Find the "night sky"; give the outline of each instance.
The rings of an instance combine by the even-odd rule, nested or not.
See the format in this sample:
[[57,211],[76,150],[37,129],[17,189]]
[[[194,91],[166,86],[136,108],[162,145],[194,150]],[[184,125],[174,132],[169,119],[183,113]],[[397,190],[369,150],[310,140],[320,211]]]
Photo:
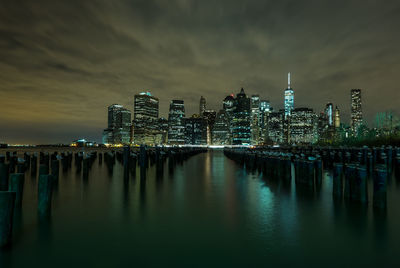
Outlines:
[[166,117],[170,100],[177,97],[184,100],[188,117],[198,111],[198,103],[201,95],[205,96],[208,108],[219,110],[226,95],[238,92],[243,85],[248,94],[259,94],[262,99],[269,99],[275,109],[283,108],[283,92],[287,84],[287,72],[292,72],[292,86],[295,91],[295,107],[312,107],[319,113],[329,101],[341,109],[344,123],[349,123],[350,88],[363,88],[363,114],[371,125],[376,112],[390,110],[399,111],[400,30],[400,1],[381,0],[345,1],[307,1],[215,0],[211,1],[157,0],[130,1],[126,0],[94,0],[42,1],[0,0],[0,142],[17,143],[43,143],[68,142],[81,137],[101,142],[101,134],[107,123],[107,106],[113,103],[122,104],[133,111],[133,95],[147,89],[160,99],[160,114]]

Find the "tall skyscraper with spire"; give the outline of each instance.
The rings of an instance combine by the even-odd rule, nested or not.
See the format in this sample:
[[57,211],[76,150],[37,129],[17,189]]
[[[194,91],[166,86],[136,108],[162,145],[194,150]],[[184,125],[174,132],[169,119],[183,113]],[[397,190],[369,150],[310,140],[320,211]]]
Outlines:
[[203,116],[204,113],[206,109],[206,100],[202,95],[200,99],[199,110],[199,115],[202,116]]
[[294,91],[291,87],[291,74],[289,71],[288,76],[288,87],[289,88],[285,89],[284,96],[284,102],[285,118],[286,118],[291,115],[291,112],[294,108]]

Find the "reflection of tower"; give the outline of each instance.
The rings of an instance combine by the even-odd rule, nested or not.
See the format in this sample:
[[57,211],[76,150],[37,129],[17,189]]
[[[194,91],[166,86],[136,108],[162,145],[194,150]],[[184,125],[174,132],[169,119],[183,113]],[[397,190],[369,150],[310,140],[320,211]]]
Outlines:
[[356,134],[359,127],[361,126],[362,122],[362,116],[361,97],[361,89],[352,89],[351,92],[351,127],[354,135],[355,134]]
[[291,111],[294,109],[294,91],[291,87],[291,75],[289,71],[288,76],[288,88],[285,90],[284,95],[284,100],[285,118],[286,118],[291,115]]
[[202,95],[200,99],[199,111],[199,115],[202,116],[206,109],[206,100]]
[[336,105],[335,109],[334,124],[335,128],[339,128],[340,126],[340,111]]

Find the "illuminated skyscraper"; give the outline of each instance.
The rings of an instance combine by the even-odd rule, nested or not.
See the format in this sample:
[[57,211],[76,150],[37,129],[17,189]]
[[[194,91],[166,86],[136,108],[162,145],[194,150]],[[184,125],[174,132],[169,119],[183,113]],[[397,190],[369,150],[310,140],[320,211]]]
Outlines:
[[160,117],[157,122],[158,128],[161,134],[161,142],[159,142],[164,144],[168,142],[168,132],[169,128],[168,119],[161,117]]
[[216,111],[209,109],[210,110],[206,110],[203,112],[203,116],[206,120],[207,124],[207,144],[210,145],[212,144],[212,133],[216,118]]
[[118,124],[117,119],[117,114],[123,109],[124,109],[122,105],[117,104],[113,104],[108,107],[108,128],[112,129],[117,127]]
[[200,99],[199,110],[199,115],[202,116],[206,109],[206,100],[202,95]]
[[268,115],[267,128],[267,135],[266,135],[269,141],[273,142],[275,144],[280,144],[284,142],[284,111],[282,110],[283,111],[276,112],[272,112]]
[[331,103],[327,103],[325,110],[325,114],[327,118],[327,122],[329,127],[333,126],[334,124],[334,119],[333,108],[333,104]]
[[228,143],[232,144],[232,140],[233,126],[232,122],[233,114],[235,108],[234,103],[235,103],[235,99],[233,94],[229,94],[223,101],[223,109],[226,113],[226,117],[228,118],[229,130],[229,134],[230,142]]
[[134,117],[133,124],[134,128],[133,133],[133,137],[134,143],[139,144],[157,144],[157,136],[160,132],[158,125],[159,105],[159,101],[157,97],[152,96],[150,92],[144,92],[134,96]]
[[314,143],[317,139],[316,126],[316,122],[317,116],[312,109],[308,108],[295,108],[292,112],[290,119],[290,143],[295,144],[309,144]]
[[286,118],[291,115],[291,111],[294,109],[294,91],[291,87],[291,75],[289,71],[288,76],[288,87],[285,91],[284,96],[284,102],[285,118]]
[[361,96],[361,89],[352,89],[351,92],[351,126],[353,134],[353,135],[357,134],[357,130],[358,130],[362,123],[362,115]]
[[232,118],[232,143],[235,145],[250,145],[251,141],[251,135],[250,112],[250,98],[246,97],[243,87],[239,93],[238,93],[234,103],[234,110]]
[[226,97],[223,102],[223,108],[227,113],[228,116],[231,117],[235,108],[234,105],[235,99],[233,94],[231,94]]
[[108,144],[126,144],[130,143],[131,131],[131,112],[123,107],[122,105],[117,104],[113,104],[108,107],[108,128],[103,131],[103,143]]
[[251,144],[258,144],[259,142],[259,138],[260,132],[259,128],[260,110],[260,99],[259,95],[252,95],[251,98],[251,115],[250,113],[251,121]]
[[218,145],[227,145],[231,144],[230,133],[230,125],[229,121],[230,121],[226,111],[222,109],[218,112],[214,126],[212,134],[213,138],[213,144]]
[[334,120],[334,124],[335,128],[339,128],[340,126],[340,111],[338,107],[336,105],[335,109]]
[[168,122],[169,122],[168,137],[168,143],[173,144],[184,144],[185,142],[185,114],[184,101],[182,100],[172,100],[170,104]]
[[260,142],[262,142],[266,140],[266,134],[267,128],[268,116],[271,111],[270,103],[269,100],[261,100],[260,103],[259,121],[260,133]]
[[188,118],[185,119],[185,144],[196,145],[203,145],[207,144],[207,121],[204,117],[200,117],[197,115],[193,115],[192,117]]

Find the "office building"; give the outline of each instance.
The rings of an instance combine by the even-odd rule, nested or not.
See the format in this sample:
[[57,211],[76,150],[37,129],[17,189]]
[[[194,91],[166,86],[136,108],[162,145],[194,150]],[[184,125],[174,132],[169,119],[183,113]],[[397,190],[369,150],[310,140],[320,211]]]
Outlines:
[[334,124],[335,128],[339,128],[340,126],[340,111],[338,107],[336,105],[334,115]]
[[171,144],[184,144],[185,142],[185,114],[184,101],[182,100],[172,100],[170,104],[168,120],[169,124],[168,135],[168,143]]
[[234,95],[232,94],[225,97],[225,99],[223,101],[223,108],[226,112],[228,116],[228,117],[232,117],[235,107],[234,108],[235,100]]
[[251,127],[251,144],[257,144],[259,143],[260,131],[260,127],[259,123],[260,117],[260,99],[259,95],[252,95],[251,98],[251,112],[250,117],[251,123],[250,121]]
[[207,143],[207,122],[206,118],[198,116],[199,115],[193,115],[192,117],[188,118],[185,119],[185,144],[190,145],[206,145]]
[[280,111],[278,112],[273,112],[269,113],[267,123],[267,141],[271,142],[274,144],[280,144],[284,142],[284,115],[284,111]]
[[133,140],[135,144],[139,144],[154,145],[159,143],[160,137],[159,139],[160,131],[158,126],[159,106],[159,101],[157,97],[152,96],[150,92],[143,92],[134,96],[134,109],[133,132]]
[[355,135],[356,135],[358,130],[362,123],[362,115],[361,96],[361,89],[352,89],[351,92],[351,128],[354,136]]
[[213,144],[216,145],[230,145],[231,143],[230,130],[230,120],[228,115],[226,111],[222,109],[218,113],[215,122],[212,134],[213,138]]
[[206,100],[202,95],[200,99],[199,110],[199,115],[202,116],[206,109]]
[[334,125],[334,117],[333,104],[331,103],[327,103],[325,109],[325,114],[327,118],[327,122],[329,127],[335,126]]
[[234,102],[234,109],[232,119],[232,145],[251,145],[251,140],[250,105],[250,100],[245,93],[243,87],[239,93],[238,93]]
[[117,104],[113,104],[108,107],[108,128],[103,131],[102,143],[107,144],[129,144],[131,140],[131,112],[123,107],[122,105]]
[[293,109],[290,117],[289,135],[291,136],[289,138],[290,144],[311,144],[317,141],[318,137],[316,131],[316,119],[317,117],[313,111],[313,109],[307,108],[297,108]]
[[288,87],[289,88],[285,89],[284,96],[284,101],[285,119],[287,119],[291,114],[291,112],[294,108],[294,91],[291,87],[291,75],[289,71],[288,76]]
[[203,111],[203,116],[206,120],[207,124],[207,144],[210,145],[212,144],[212,133],[215,122],[216,116],[216,111],[210,109]]

